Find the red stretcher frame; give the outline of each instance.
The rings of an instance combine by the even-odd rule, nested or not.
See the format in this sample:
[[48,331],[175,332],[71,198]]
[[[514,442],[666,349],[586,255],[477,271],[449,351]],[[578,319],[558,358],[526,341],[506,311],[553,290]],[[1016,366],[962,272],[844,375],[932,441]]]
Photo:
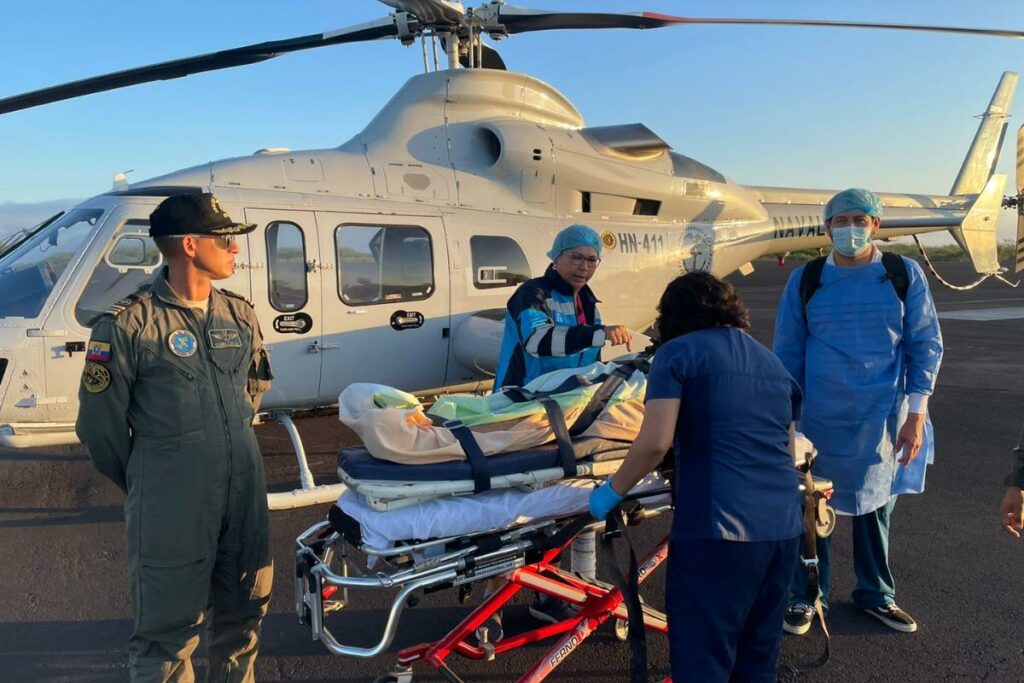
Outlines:
[[[505,584],[480,604],[477,608],[440,640],[404,648],[398,652],[395,680],[401,680],[401,673],[409,673],[414,662],[423,662],[454,682],[462,681],[446,663],[452,653],[474,660],[491,659],[501,654],[538,641],[562,635],[524,675],[517,679],[518,683],[534,683],[544,680],[598,628],[610,618],[627,620],[627,612],[621,592],[616,588],[596,585],[559,569],[552,562],[572,543],[572,538],[565,545],[546,551],[538,562],[516,569],[507,576]],[[524,587],[580,607],[576,616],[558,623],[541,626],[516,635],[507,636],[485,647],[469,644],[477,630],[497,611],[502,609]],[[668,557],[668,536],[641,560],[638,581],[643,583]],[[667,634],[668,627],[664,614],[645,608],[643,617],[645,628]]]

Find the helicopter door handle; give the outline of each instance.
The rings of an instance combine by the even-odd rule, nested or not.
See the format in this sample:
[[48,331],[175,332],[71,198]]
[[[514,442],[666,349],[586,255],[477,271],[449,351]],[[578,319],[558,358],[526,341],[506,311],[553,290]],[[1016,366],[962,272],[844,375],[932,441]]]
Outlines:
[[366,314],[368,310],[364,309],[350,309],[345,312],[349,315],[359,315]]
[[319,340],[315,340],[309,345],[308,349],[309,353],[316,354],[320,353],[322,351],[341,349],[341,345],[337,344],[320,344]]

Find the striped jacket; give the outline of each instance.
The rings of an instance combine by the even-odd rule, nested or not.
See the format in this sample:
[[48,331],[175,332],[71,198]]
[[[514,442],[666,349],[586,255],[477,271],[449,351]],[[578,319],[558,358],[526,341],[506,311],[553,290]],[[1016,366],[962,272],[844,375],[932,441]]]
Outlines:
[[521,386],[542,374],[559,369],[585,366],[598,360],[606,337],[596,306],[598,302],[589,286],[585,286],[578,292],[587,324],[578,324],[571,286],[550,266],[543,276],[523,283],[508,301],[500,356],[494,384],[495,389],[505,386]]

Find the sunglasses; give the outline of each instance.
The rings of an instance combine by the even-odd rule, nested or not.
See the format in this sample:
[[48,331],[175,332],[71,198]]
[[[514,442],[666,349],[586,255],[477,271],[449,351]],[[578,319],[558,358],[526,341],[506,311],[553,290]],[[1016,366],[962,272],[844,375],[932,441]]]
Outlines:
[[222,249],[227,250],[231,248],[237,241],[237,236],[233,235],[220,235],[198,234],[189,234],[190,237],[215,240],[217,245]]

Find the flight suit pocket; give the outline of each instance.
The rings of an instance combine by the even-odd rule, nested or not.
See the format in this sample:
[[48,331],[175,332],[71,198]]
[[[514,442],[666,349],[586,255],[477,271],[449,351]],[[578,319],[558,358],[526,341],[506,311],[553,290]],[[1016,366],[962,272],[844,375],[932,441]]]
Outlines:
[[254,354],[252,364],[249,369],[247,384],[247,391],[255,413],[258,408],[260,398],[270,387],[274,376],[271,367],[269,353],[264,347],[260,347]]
[[148,361],[140,369],[140,375],[147,380],[147,385],[160,394],[159,398],[152,401],[162,403],[167,409],[146,416],[153,421],[147,425],[147,433],[160,437],[166,437],[203,431],[206,426],[200,386],[203,376],[200,371],[179,360],[169,358],[148,348],[144,348],[144,354]]
[[147,440],[147,445],[133,454],[131,458],[140,460],[140,488],[136,501],[137,511],[126,510],[126,522],[130,525],[129,533],[137,533],[140,562],[143,566],[168,568],[181,566],[206,559],[211,554],[211,543],[215,541],[214,524],[210,518],[215,511],[208,509],[208,473],[205,466],[204,450],[194,443],[170,441],[157,444]]

